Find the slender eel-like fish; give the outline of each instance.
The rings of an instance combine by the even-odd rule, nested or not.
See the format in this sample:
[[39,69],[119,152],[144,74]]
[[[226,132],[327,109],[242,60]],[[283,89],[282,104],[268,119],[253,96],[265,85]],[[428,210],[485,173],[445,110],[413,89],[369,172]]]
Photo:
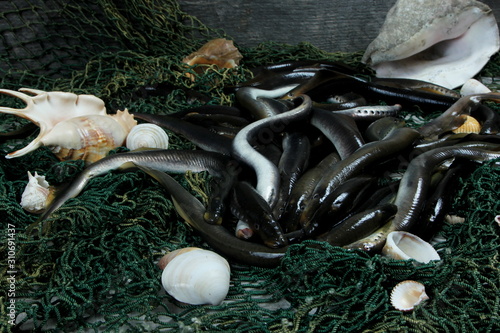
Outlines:
[[250,87],[246,87],[240,88],[235,95],[237,102],[250,112],[254,119],[262,119],[284,112],[287,108],[283,101],[276,100],[276,98],[280,97],[292,89],[296,85],[287,85],[283,86],[280,86],[272,90],[266,90]]
[[316,108],[313,108],[310,123],[321,131],[331,142],[335,147],[341,158],[344,159],[365,144],[364,140],[353,118],[348,116]]
[[112,170],[131,168],[137,166],[142,166],[162,171],[176,173],[183,173],[187,171],[198,172],[207,171],[212,175],[216,177],[225,177],[224,173],[230,160],[229,157],[218,153],[198,150],[162,150],[154,150],[130,152],[110,155],[90,165],[85,169],[63,190],[59,193],[48,208],[41,216],[39,221],[46,219],[69,199],[77,196],[92,178],[106,173]]
[[281,227],[274,217],[271,207],[268,204],[257,192],[253,186],[246,182],[237,182],[233,188],[233,193],[231,205],[231,210],[236,217],[243,221],[247,222],[251,228],[262,240],[266,245],[272,248],[277,248],[286,245],[287,241],[283,234]]
[[[392,220],[369,236],[361,239],[346,246],[346,247],[362,249],[366,251],[372,251],[381,249],[389,232],[397,230],[407,231],[414,227],[425,202],[433,170],[437,165],[446,160],[453,158],[462,158],[480,162],[500,158],[500,152],[462,146],[454,146],[448,147],[436,148],[420,155],[411,161],[400,182],[397,195],[394,204],[398,207],[398,211]],[[500,150],[500,144],[496,147]]]
[[308,224],[306,222],[312,219],[316,211],[321,204],[338,185],[348,179],[359,174],[374,163],[395,154],[411,145],[420,135],[416,130],[406,127],[396,128],[389,133],[383,140],[371,142],[363,146],[346,158],[340,161],[324,174],[322,178],[307,200],[304,201],[304,208],[301,214],[300,220],[302,225]]
[[418,129],[422,136],[431,140],[433,140],[443,133],[457,128],[465,122],[465,116],[470,114],[473,108],[474,108],[482,101],[488,100],[500,102],[500,93],[486,93],[484,94],[468,95],[461,98],[451,106],[441,115],[422,126]]
[[284,130],[289,123],[304,119],[309,115],[311,108],[311,101],[308,96],[304,95],[294,101],[299,105],[289,111],[256,121],[241,129],[233,140],[233,153],[234,157],[252,167],[256,174],[257,178],[257,183],[256,187],[258,192],[269,204],[272,208],[276,204],[280,183],[280,178],[279,171],[276,165],[255,150],[250,143],[262,136],[265,131],[276,134]]
[[205,209],[202,203],[166,173],[148,168],[140,167],[146,172],[153,177],[168,191],[172,198],[177,211],[186,222],[196,230],[213,249],[224,256],[244,264],[261,267],[273,267],[277,266],[289,247],[287,246],[274,249],[261,244],[239,239],[232,234],[223,226],[219,225],[209,224],[204,221],[203,216]]
[[200,148],[207,151],[217,152],[226,155],[230,155],[231,151],[232,139],[215,133],[206,128],[175,117],[164,115],[157,115],[137,113],[133,113],[134,117],[157,125],[163,128],[170,130],[175,133],[181,135]]
[[278,169],[281,177],[278,198],[277,202],[273,210],[275,218],[279,220],[284,211],[287,202],[291,192],[297,181],[302,174],[306,169],[309,161],[310,151],[310,141],[305,134],[298,132],[293,132],[289,133],[285,133],[282,143],[283,148],[283,152],[278,163]]

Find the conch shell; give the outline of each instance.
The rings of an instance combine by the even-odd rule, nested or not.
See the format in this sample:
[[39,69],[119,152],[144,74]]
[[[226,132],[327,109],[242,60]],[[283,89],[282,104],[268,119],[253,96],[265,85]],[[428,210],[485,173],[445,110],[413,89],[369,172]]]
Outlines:
[[[89,164],[107,155],[110,150],[123,145],[129,132],[137,123],[127,110],[119,111],[115,114],[107,114],[103,101],[94,95],[77,95],[72,93],[55,91],[49,92],[32,89],[22,88],[19,92],[0,88],[0,93],[17,97],[26,103],[26,107],[22,109],[0,107],[0,113],[13,114],[31,121],[40,127],[40,133],[32,142],[22,149],[8,154],[5,158],[12,158],[22,156],[42,146],[48,146],[60,160],[76,160],[81,159]],[[22,92],[34,93],[33,97]]]
[[[182,62],[190,66],[200,64],[215,65],[219,68],[233,68],[238,66],[240,61],[243,57],[239,51],[234,45],[233,41],[222,38],[210,40],[198,50],[192,53],[183,59]],[[202,73],[204,68],[198,67],[194,69],[197,73]],[[187,76],[193,80],[195,79],[192,74],[188,73]]]
[[45,176],[41,176],[36,171],[33,176],[28,170],[28,183],[25,188],[22,195],[20,204],[22,208],[29,212],[38,214],[43,212],[47,208],[54,196],[55,189],[46,181]]
[[367,48],[362,60],[376,70],[377,77],[415,79],[430,82],[451,89],[458,87],[478,73],[490,58],[494,54],[500,49],[500,39],[497,23],[492,11],[486,4],[473,0],[398,0],[388,13],[379,34]]
[[206,304],[217,305],[221,303],[225,298],[229,290],[230,282],[230,268],[228,262],[223,257],[212,251],[191,247],[170,252],[159,261],[160,268],[164,267],[161,279],[164,289],[172,296],[180,302],[196,305]]

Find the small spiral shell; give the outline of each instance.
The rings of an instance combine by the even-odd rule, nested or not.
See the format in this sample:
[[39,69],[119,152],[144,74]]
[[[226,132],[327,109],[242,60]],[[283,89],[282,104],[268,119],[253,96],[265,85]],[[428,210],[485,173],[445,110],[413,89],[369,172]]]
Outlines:
[[134,150],[142,148],[148,148],[167,149],[169,144],[169,139],[168,135],[163,128],[155,124],[145,123],[134,126],[127,137],[126,142],[126,147],[131,150]]

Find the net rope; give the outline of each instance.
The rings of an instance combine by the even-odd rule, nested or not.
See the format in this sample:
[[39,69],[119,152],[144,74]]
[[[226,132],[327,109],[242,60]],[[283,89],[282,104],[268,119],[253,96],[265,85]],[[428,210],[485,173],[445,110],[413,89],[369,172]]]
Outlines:
[[[176,213],[167,193],[151,178],[141,171],[125,172],[114,171],[91,180],[79,196],[70,200],[51,216],[50,232],[27,238],[24,230],[38,218],[20,208],[19,201],[28,179],[26,171],[42,173],[50,184],[66,184],[84,169],[82,161],[59,162],[47,148],[41,148],[25,156],[13,159],[0,158],[0,217],[3,240],[9,224],[14,226],[16,246],[15,262],[16,326],[9,325],[8,297],[0,296],[0,331],[109,332],[175,331],[180,332],[221,331],[260,332],[492,332],[500,330],[500,274],[498,257],[500,228],[493,218],[500,213],[500,170],[491,163],[480,164],[470,175],[460,178],[460,189],[454,196],[453,213],[466,218],[464,223],[444,223],[437,236],[441,262],[417,265],[412,261],[398,261],[309,240],[292,246],[277,268],[270,269],[247,266],[231,262],[231,286],[226,300],[219,306],[193,306],[180,303],[164,292],[156,262],[165,252],[188,246],[209,247]],[[25,0],[5,3],[0,14],[0,88],[16,90],[25,87],[49,91],[61,90],[96,95],[104,100],[109,111],[127,108],[135,112],[165,114],[204,104],[232,105],[235,96],[225,93],[223,87],[251,78],[251,67],[291,60],[339,60],[363,71],[368,71],[360,63],[361,53],[327,53],[308,43],[289,45],[269,41],[252,48],[239,48],[244,57],[239,68],[225,70],[209,69],[193,83],[185,75],[191,70],[181,65],[181,59],[211,39],[228,36],[182,11],[174,0],[150,1],[143,0],[47,1]],[[409,313],[394,310],[389,301],[391,288],[404,279],[424,282],[430,299]],[[206,175],[174,175],[177,180],[202,200]],[[0,285],[3,291],[10,289],[7,241],[0,243],[1,272]],[[500,58],[497,54],[480,74],[495,88],[500,74]],[[25,138],[1,141],[1,156],[28,145],[36,133]],[[5,131],[21,126],[26,121],[0,113],[0,128]],[[193,148],[192,144],[171,133],[170,146],[174,149]],[[19,107],[18,101],[0,94],[0,106]]]

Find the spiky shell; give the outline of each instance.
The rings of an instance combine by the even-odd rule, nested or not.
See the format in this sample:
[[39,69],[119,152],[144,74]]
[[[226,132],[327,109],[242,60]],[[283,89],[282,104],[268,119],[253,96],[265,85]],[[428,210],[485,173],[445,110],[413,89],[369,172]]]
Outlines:
[[165,130],[161,127],[155,124],[149,123],[144,123],[133,127],[127,136],[126,141],[126,147],[131,150],[139,149],[144,148],[150,148],[167,149],[169,144],[169,137]]
[[440,260],[440,256],[431,244],[417,236],[408,232],[400,231],[393,231],[387,235],[386,242],[382,250],[382,254],[393,259],[404,260],[413,259],[418,262],[427,263],[433,260]]
[[428,295],[426,294],[425,287],[422,283],[415,281],[411,280],[407,280],[399,283],[393,288],[391,292],[390,299],[392,306],[398,310],[403,311],[411,311],[419,304],[423,301],[429,299]]
[[[40,127],[40,134],[29,144],[20,150],[7,154],[6,158],[12,158],[22,156],[42,146],[49,146],[60,160],[77,159],[82,159],[89,164],[103,157],[112,149],[124,145],[127,134],[137,123],[127,111],[119,111],[115,114],[107,114],[104,102],[96,96],[90,95],[77,95],[72,93],[56,91],[52,92],[24,88],[19,91],[0,89],[0,93],[17,97],[27,104],[23,109],[0,107],[0,112],[15,115],[29,120]],[[28,95],[23,92],[27,92],[35,96]]]
[[43,212],[47,207],[49,203],[53,196],[54,190],[49,184],[46,180],[44,176],[39,175],[36,171],[33,176],[28,170],[28,183],[25,188],[22,194],[20,204],[22,208],[29,212],[38,214]]
[[173,297],[181,302],[195,305],[206,304],[218,305],[224,300],[229,290],[230,280],[230,268],[228,262],[222,257],[214,252],[202,249],[190,249],[187,251],[180,250],[176,253],[172,254],[170,259],[164,268],[161,279],[164,289]]

